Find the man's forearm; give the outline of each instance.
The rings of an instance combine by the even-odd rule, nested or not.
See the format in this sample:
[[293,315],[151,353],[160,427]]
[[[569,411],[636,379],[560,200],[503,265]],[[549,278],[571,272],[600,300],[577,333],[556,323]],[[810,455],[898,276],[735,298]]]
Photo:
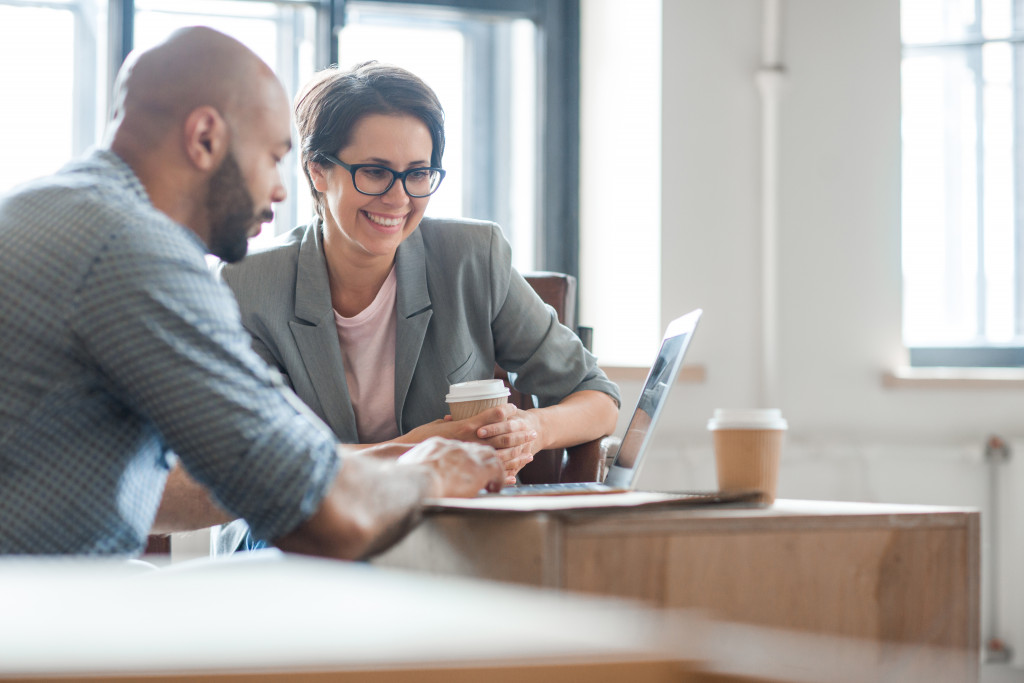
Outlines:
[[175,532],[196,530],[231,521],[235,518],[213,502],[207,490],[189,476],[179,463],[169,474],[161,502],[151,530],[151,534],[166,534]]
[[344,461],[337,478],[316,513],[292,532],[274,543],[283,550],[307,554],[331,556],[340,559],[362,559],[382,552],[402,538],[419,520],[422,503],[431,487],[433,474],[425,466],[402,466],[350,450],[343,455]]
[[422,519],[422,496],[416,503],[408,508],[401,517],[392,520],[372,541],[359,559],[368,559],[384,552],[403,539]]

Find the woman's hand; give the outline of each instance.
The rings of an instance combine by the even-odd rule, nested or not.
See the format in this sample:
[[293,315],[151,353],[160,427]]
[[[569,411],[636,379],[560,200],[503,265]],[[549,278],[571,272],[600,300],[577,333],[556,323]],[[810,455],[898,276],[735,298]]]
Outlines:
[[421,426],[394,440],[395,442],[416,443],[435,436],[490,445],[496,450],[504,468],[506,485],[514,485],[517,473],[541,450],[579,444],[614,432],[619,407],[609,395],[593,390],[584,390],[570,395],[554,406],[529,410],[520,410],[513,404],[507,404],[486,410],[471,418],[455,421],[448,416]]
[[514,404],[505,404],[484,411],[472,417],[456,421],[447,416],[416,428],[404,435],[401,440],[422,441],[432,436],[442,436],[446,438],[485,444],[495,448],[505,470],[507,484],[514,484],[516,475],[520,469],[531,461],[536,450],[533,446],[537,438],[536,423],[530,417],[528,411],[520,411]]
[[[534,412],[520,409],[513,404],[505,404],[504,409],[505,420],[497,421],[489,421],[478,428],[475,433],[482,443],[487,443],[497,450],[499,454],[508,453],[507,457],[503,457],[506,469],[506,485],[514,485],[519,470],[533,460],[535,453],[541,450],[539,434],[540,424]],[[524,440],[522,435],[528,435],[528,439]]]

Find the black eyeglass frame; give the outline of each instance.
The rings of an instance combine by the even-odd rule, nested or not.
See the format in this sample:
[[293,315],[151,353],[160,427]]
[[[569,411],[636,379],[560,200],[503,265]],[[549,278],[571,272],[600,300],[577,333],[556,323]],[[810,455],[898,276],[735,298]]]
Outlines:
[[[419,167],[400,172],[378,164],[347,164],[331,154],[320,152],[321,156],[332,163],[349,171],[352,177],[354,187],[359,193],[369,196],[380,196],[386,194],[393,186],[396,180],[401,180],[404,191],[412,198],[421,198],[429,196],[437,191],[446,174],[445,169],[434,167]],[[379,192],[367,192],[359,188],[355,178],[356,172],[363,168],[371,168],[380,169],[391,173],[392,179],[385,189]],[[416,194],[409,191],[406,182],[407,176],[413,173],[424,171],[438,172],[439,176],[436,186],[425,194]]]

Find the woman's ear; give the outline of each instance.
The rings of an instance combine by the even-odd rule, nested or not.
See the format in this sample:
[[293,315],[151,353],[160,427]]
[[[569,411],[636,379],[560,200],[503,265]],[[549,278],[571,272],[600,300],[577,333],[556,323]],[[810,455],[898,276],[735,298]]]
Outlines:
[[327,191],[327,173],[322,165],[311,160],[307,165],[309,175],[312,180],[314,188],[319,192],[323,193]]
[[212,171],[218,168],[229,148],[230,132],[226,122],[215,107],[204,106],[194,109],[186,118],[184,128],[186,154],[198,170],[206,172]]

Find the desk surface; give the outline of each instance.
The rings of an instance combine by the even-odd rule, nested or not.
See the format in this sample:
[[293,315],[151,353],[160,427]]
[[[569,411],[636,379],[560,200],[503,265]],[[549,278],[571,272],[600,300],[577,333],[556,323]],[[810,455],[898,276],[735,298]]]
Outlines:
[[914,516],[956,513],[977,513],[975,508],[945,506],[778,499],[770,506],[743,503],[725,504],[688,504],[683,500],[676,506],[672,505],[671,494],[663,495],[651,492],[629,492],[625,493],[575,496],[492,496],[473,499],[437,499],[438,506],[428,511],[428,515],[465,513],[478,514],[487,512],[502,514],[550,513],[562,515],[599,512],[602,518],[617,513],[642,512],[646,520],[656,513],[669,513],[677,515],[679,519],[745,519],[772,520],[768,524],[778,524],[778,518],[807,520],[817,518],[841,518],[851,521],[872,517],[887,518],[894,516],[909,519]]
[[961,527],[980,514],[976,509],[962,507],[823,501],[789,500],[782,499],[767,507],[732,505],[683,508],[621,509],[621,515],[605,511],[601,514],[590,514],[585,510],[566,511],[558,514],[564,516],[565,522],[579,528],[582,534],[586,527],[603,527],[609,524],[628,525],[638,532],[655,532],[666,529],[692,531],[717,529],[774,531],[824,529],[836,531],[844,529],[869,528]]

